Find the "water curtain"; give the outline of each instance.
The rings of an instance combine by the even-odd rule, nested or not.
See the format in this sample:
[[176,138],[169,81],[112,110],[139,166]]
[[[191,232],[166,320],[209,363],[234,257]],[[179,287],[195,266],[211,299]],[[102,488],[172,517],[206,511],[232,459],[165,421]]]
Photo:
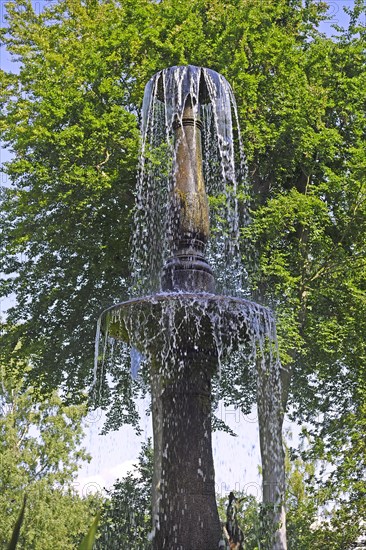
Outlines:
[[[274,505],[273,548],[284,548],[283,509],[284,488],[280,373],[273,316],[268,309],[245,299],[245,270],[241,264],[239,226],[248,221],[245,205],[241,205],[239,220],[238,191],[244,196],[248,185],[235,100],[230,86],[222,76],[212,70],[193,66],[168,68],[156,74],[146,86],[142,112],[142,146],[137,186],[133,246],[131,299],[108,308],[99,319],[98,338],[103,334],[103,342],[119,340],[145,361],[141,374],[150,385],[154,436],[153,525],[151,537],[154,550],[196,549],[207,550],[218,548],[221,532],[215,497],[215,476],[211,444],[213,385],[220,386],[220,379],[234,382],[250,403],[256,393],[259,418],[265,500]],[[104,360],[100,368],[96,362],[96,378],[103,379]]]

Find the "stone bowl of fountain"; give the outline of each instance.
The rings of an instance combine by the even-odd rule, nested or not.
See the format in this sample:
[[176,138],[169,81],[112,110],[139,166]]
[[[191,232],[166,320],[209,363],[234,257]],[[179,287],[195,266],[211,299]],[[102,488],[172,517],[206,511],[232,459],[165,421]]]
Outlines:
[[273,329],[271,313],[268,309],[244,299],[209,293],[189,292],[163,292],[122,302],[112,306],[103,312],[103,330],[109,337],[126,342],[155,363],[155,357],[159,358],[160,369],[164,367],[164,360],[178,349],[188,353],[193,350],[215,357],[221,364],[233,353],[237,352],[250,341],[259,342],[265,334],[270,334]]

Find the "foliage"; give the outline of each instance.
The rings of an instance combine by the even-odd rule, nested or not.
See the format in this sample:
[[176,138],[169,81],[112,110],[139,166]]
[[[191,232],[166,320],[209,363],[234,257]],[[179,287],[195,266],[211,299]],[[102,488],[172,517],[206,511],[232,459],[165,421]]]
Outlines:
[[[52,548],[57,549],[72,549],[85,532],[85,526],[89,523],[95,504],[92,500],[83,500],[74,493],[72,483],[80,461],[88,458],[85,452],[80,446],[83,434],[81,423],[85,410],[84,406],[64,406],[56,393],[40,400],[35,387],[25,388],[21,373],[28,368],[23,365],[18,369],[18,378],[14,374],[14,368],[10,371],[2,365],[1,373],[0,402],[2,415],[0,421],[0,458],[1,468],[0,491],[0,511],[2,527],[0,537],[0,546],[5,548],[8,542],[15,533],[14,526],[18,520],[18,548],[39,550]],[[19,513],[24,494],[28,498],[24,512],[22,529]],[[14,536],[11,544],[17,544]]]
[[[338,35],[328,39],[317,29],[326,12],[326,4],[314,1],[198,0],[191,1],[107,0],[92,1],[58,0],[37,16],[28,0],[7,3],[9,28],[2,30],[3,42],[21,64],[19,75],[1,72],[2,139],[15,152],[6,169],[13,186],[2,193],[0,268],[5,274],[0,287],[3,295],[14,293],[17,301],[9,313],[9,324],[1,340],[8,357],[32,356],[32,367],[26,378],[37,377],[45,387],[63,386],[70,397],[78,398],[91,377],[94,323],[99,310],[122,298],[127,288],[130,222],[138,149],[137,123],[144,84],[158,70],[169,65],[189,63],[208,66],[222,73],[232,83],[237,100],[253,193],[251,200],[253,223],[242,231],[244,255],[255,297],[277,311],[285,404],[299,422],[309,421],[310,457],[330,462],[334,469],[324,489],[349,496],[344,507],[361,513],[364,499],[365,445],[365,290],[366,286],[365,241],[365,98],[366,91],[365,28],[360,22],[365,15],[363,0],[355,0],[347,29],[337,29]],[[121,417],[133,420],[131,391],[127,375],[118,388]],[[228,404],[233,390],[228,380],[226,388]]]
[[[21,527],[23,523],[26,504],[26,496],[24,496],[23,501],[22,507],[18,518],[16,523],[14,527],[12,537],[8,546],[6,550],[15,550],[18,544],[20,532]],[[99,514],[97,514],[88,532],[83,539],[79,547],[78,546],[79,550],[92,550],[94,545],[97,530],[99,519]]]
[[[305,462],[299,458],[291,461],[287,453],[287,479],[286,512],[288,544],[289,550],[308,550],[312,548],[319,550],[327,549],[342,550],[353,548],[361,538],[366,536],[365,526],[362,520],[363,516],[358,513],[349,502],[336,499],[333,492],[325,489],[317,483],[315,475],[319,465],[313,462]],[[253,495],[237,494],[237,516],[238,522],[244,534],[244,550],[255,550],[268,547],[262,537],[263,530],[262,526],[263,516],[262,506]],[[218,501],[219,514],[222,521],[226,520],[227,497],[220,497]]]
[[312,444],[305,456],[326,460],[333,465],[333,473],[326,483],[337,495],[348,494],[351,508],[358,510],[358,517],[362,517],[364,494],[362,483],[365,477],[366,453],[364,433],[365,427],[365,319],[366,245],[365,236],[366,209],[364,148],[365,62],[365,29],[356,21],[363,7],[357,2],[348,28],[335,41],[317,37],[303,50],[295,72],[301,70],[305,79],[297,103],[297,121],[294,117],[294,103],[291,114],[292,133],[296,138],[298,161],[293,157],[293,170],[267,183],[256,205],[253,224],[244,233],[257,250],[258,267],[251,276],[258,295],[277,310],[282,363],[287,376],[283,377],[285,407],[288,393],[291,416],[299,422],[310,421],[311,427],[306,430]]
[[[90,380],[95,322],[101,309],[123,295],[128,268],[129,214],[132,204],[132,189],[135,178],[138,138],[138,130],[127,86],[123,55],[119,48],[127,41],[118,27],[114,33],[112,28],[119,19],[116,5],[103,3],[96,15],[93,3],[82,4],[74,1],[54,3],[38,17],[34,12],[30,0],[7,4],[9,22],[7,46],[21,63],[20,75],[2,75],[7,100],[2,119],[3,139],[15,154],[7,169],[13,188],[4,190],[1,227],[3,237],[1,249],[2,268],[10,277],[2,282],[2,292],[16,292],[17,306],[9,311],[8,318],[12,325],[4,343],[14,355],[14,344],[21,338],[22,344],[16,355],[33,354],[33,369],[29,375],[37,377],[49,387],[64,386],[77,397],[81,387],[85,387],[85,378]],[[44,377],[44,364],[49,371]]]
[[[190,63],[209,66],[222,72],[233,84],[240,106],[247,152],[254,178],[255,165],[262,166],[264,156],[270,167],[282,157],[272,152],[273,144],[268,139],[270,122],[263,122],[270,96],[278,89],[279,96],[272,110],[283,104],[284,78],[289,95],[299,88],[291,74],[292,66],[297,66],[297,40],[305,45],[325,7],[311,3],[305,8],[296,0],[290,8],[285,0],[260,6],[255,2],[210,2],[202,0],[186,3],[170,0],[158,3],[146,0],[83,2],[60,0],[36,15],[29,0],[7,3],[8,28],[2,30],[3,42],[22,66],[19,75],[1,72],[3,84],[1,129],[2,138],[15,155],[5,168],[14,187],[3,191],[1,230],[3,238],[0,256],[1,269],[7,276],[2,282],[2,294],[14,293],[18,304],[8,312],[13,327],[2,340],[9,353],[14,353],[14,343],[21,337],[23,345],[19,353],[32,351],[35,376],[41,374],[42,383],[52,387],[64,386],[75,396],[91,377],[94,324],[99,311],[125,295],[129,252],[130,215],[137,162],[138,138],[137,119],[144,85],[153,73],[167,65]],[[281,70],[277,80],[271,75],[278,61]],[[263,155],[257,159],[252,150],[253,142]],[[44,364],[55,366],[44,376]],[[292,96],[287,99],[289,112],[293,100]],[[283,59],[292,62],[288,68]]]
[[341,495],[337,494],[330,488],[324,488],[323,484],[317,481],[316,474],[322,464],[296,458],[293,462],[288,461],[287,492],[287,517],[289,550],[306,550],[310,548],[329,548],[333,550],[341,550],[357,546],[356,542],[366,535],[365,526],[363,522],[363,515],[356,505]]
[[93,522],[87,534],[86,534],[79,547],[79,550],[93,550],[94,545],[100,517],[100,514],[98,513]]
[[116,550],[127,547],[132,550],[141,550],[149,547],[148,539],[152,529],[151,508],[151,492],[153,468],[153,453],[150,442],[143,445],[134,471],[129,473],[121,480],[116,481],[112,490],[107,491],[108,495],[102,510],[100,530],[100,536],[97,541],[96,548],[102,550],[106,548],[110,550]]

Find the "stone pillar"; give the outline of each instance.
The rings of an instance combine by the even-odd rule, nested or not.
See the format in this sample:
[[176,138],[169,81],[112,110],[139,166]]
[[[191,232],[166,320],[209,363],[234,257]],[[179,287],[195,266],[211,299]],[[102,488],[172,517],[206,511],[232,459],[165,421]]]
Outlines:
[[218,548],[221,530],[216,504],[214,470],[211,436],[211,378],[217,362],[207,355],[203,356],[198,351],[175,357],[172,367],[173,376],[163,384],[162,399],[162,464],[160,490],[161,496],[159,506],[159,525],[154,540],[154,550],[213,550]]

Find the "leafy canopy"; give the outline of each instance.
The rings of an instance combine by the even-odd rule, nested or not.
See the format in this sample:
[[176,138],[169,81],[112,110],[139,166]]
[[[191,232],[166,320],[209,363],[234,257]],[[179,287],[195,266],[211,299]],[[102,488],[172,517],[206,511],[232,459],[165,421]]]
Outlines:
[[[312,454],[330,461],[335,467],[331,481],[360,503],[364,493],[358,481],[364,476],[366,454],[364,433],[365,423],[365,208],[365,105],[366,81],[364,7],[362,0],[355,0],[348,29],[338,29],[338,36],[329,39],[317,29],[326,12],[326,4],[312,1],[196,0],[192,2],[135,0],[57,1],[37,16],[28,0],[7,3],[8,28],[2,30],[2,41],[20,63],[19,75],[1,72],[1,137],[15,155],[6,167],[13,187],[2,190],[0,263],[2,295],[14,293],[16,299],[1,341],[8,357],[32,356],[32,370],[26,373],[28,379],[35,377],[47,388],[63,387],[75,400],[91,378],[95,320],[100,310],[125,296],[127,287],[131,211],[138,152],[138,119],[144,85],[157,70],[176,63],[208,66],[222,73],[231,82],[237,99],[253,194],[251,201],[253,223],[243,230],[243,252],[255,298],[272,306],[277,313],[281,356],[284,369],[284,406],[289,406],[295,419],[311,421]],[[131,408],[131,389],[126,380],[119,388],[122,410]],[[232,394],[229,382],[226,389],[228,403]]]
[[0,509],[1,523],[0,546],[5,548],[9,542],[25,495],[27,500],[17,548],[24,549],[46,550],[51,547],[55,549],[73,549],[85,532],[94,512],[96,503],[91,499],[82,499],[77,495],[72,485],[81,461],[89,459],[85,451],[81,446],[83,436],[82,419],[85,414],[85,406],[77,405],[65,406],[55,392],[40,401],[37,389],[33,387],[24,388],[23,372],[30,368],[23,364],[18,365],[17,369],[9,369],[1,362],[0,405],[1,410],[0,427],[0,461],[1,467],[0,490]]

